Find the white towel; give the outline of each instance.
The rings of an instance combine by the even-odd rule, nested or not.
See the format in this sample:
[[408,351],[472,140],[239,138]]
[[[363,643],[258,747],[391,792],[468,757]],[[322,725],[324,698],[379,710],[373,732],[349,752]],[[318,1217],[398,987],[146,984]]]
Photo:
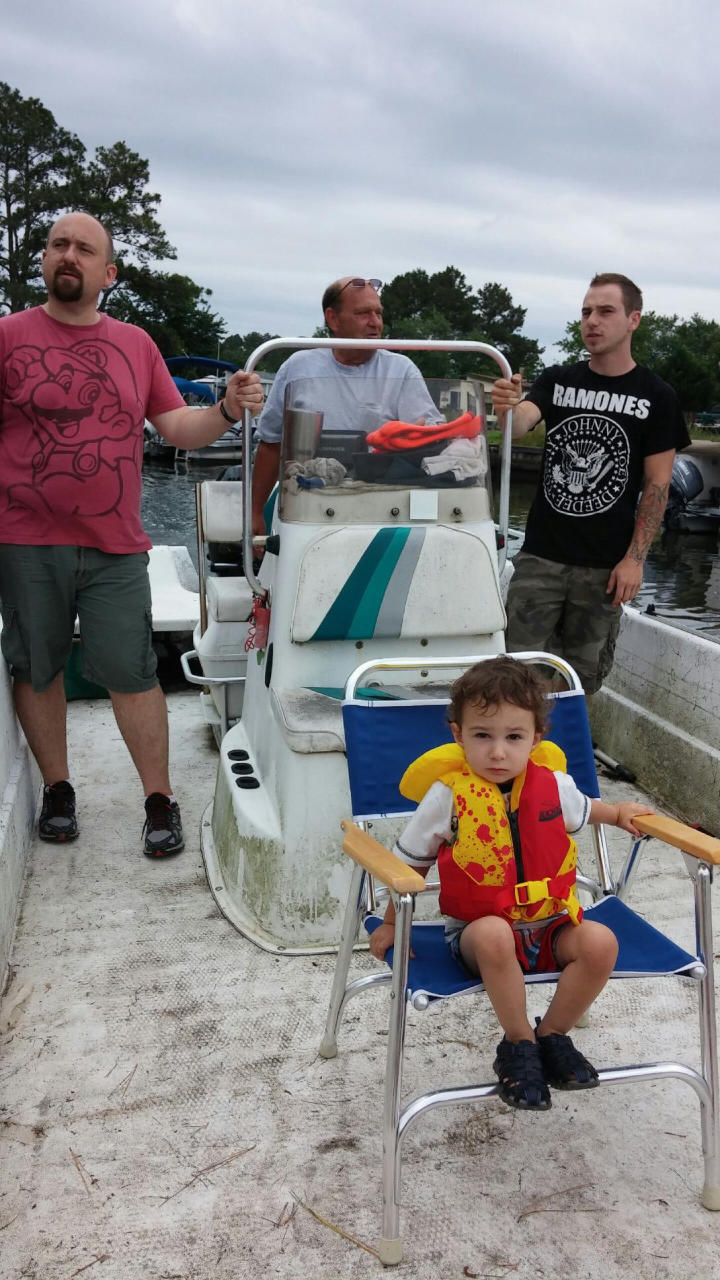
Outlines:
[[435,475],[451,471],[457,481],[484,476],[488,468],[485,436],[479,435],[471,439],[459,438],[453,439],[441,453],[424,458],[421,463],[421,469],[428,475]]

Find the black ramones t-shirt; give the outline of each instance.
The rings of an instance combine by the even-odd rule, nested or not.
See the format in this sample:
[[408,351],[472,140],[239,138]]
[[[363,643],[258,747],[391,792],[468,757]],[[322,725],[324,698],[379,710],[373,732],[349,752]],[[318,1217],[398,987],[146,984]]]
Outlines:
[[686,446],[690,441],[677,397],[671,387],[646,367],[638,365],[624,375],[612,377],[593,373],[585,362],[569,366],[557,366],[544,370],[525,397],[539,408],[547,425],[541,480],[529,514],[523,551],[562,563],[610,569],[624,557],[632,538],[637,499],[643,483],[643,464],[646,456]]

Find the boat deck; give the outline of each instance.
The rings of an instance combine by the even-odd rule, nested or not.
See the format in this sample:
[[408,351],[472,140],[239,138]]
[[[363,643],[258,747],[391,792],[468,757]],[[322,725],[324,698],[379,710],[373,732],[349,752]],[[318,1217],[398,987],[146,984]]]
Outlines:
[[[381,994],[350,1006],[335,1062],[317,1058],[333,966],[332,957],[282,958],[262,952],[237,934],[217,910],[205,882],[198,841],[202,814],[212,796],[217,757],[194,693],[169,695],[175,785],[182,806],[187,844],[181,857],[156,864],[141,856],[141,791],[106,701],[70,704],[70,736],[82,831],[69,847],[35,843],[12,956],[11,980],[0,1014],[0,1272],[4,1280],[96,1280],[241,1280],[252,1277],[333,1280],[381,1274],[372,1250],[380,1231],[381,1090],[386,1042]],[[702,1209],[698,1106],[692,1093],[678,1083],[658,1082],[650,1088],[604,1088],[584,1094],[556,1094],[549,1114],[520,1115],[495,1100],[476,1109],[437,1109],[408,1136],[403,1180],[405,1259],[396,1273],[419,1280],[460,1277],[663,1277],[698,1280],[720,1276],[720,1217]],[[602,994],[577,1042],[597,1065],[670,1057],[696,1063],[684,1042],[695,1044],[695,995],[690,983],[666,980],[647,985],[618,982]],[[489,1080],[498,1028],[485,1002],[458,1001],[441,1013],[410,1014],[406,1096],[438,1083]],[[630,899],[687,945],[692,939],[692,896],[680,855],[651,844]],[[608,800],[628,795],[627,785],[609,782],[602,787]],[[547,987],[528,993],[532,1011],[545,1007]],[[363,954],[357,965],[368,972],[375,963]]]

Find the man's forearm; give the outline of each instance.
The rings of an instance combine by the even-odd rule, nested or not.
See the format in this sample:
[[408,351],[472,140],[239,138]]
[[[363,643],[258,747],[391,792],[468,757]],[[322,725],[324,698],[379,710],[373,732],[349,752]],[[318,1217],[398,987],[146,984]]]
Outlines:
[[513,410],[512,439],[519,439],[528,433],[539,423],[541,415],[540,411],[535,404],[530,401],[523,401]]
[[228,428],[241,420],[246,409],[254,417],[261,411],[263,402],[263,391],[258,375],[239,370],[232,375],[227,384],[224,400],[206,408],[198,409],[183,406],[152,417],[153,424],[163,437],[170,443],[181,449],[201,447],[217,440]]
[[[533,402],[528,400],[523,400],[512,408],[513,419],[512,424],[512,440],[521,438],[534,428],[541,419],[541,412]],[[499,410],[497,414],[497,424],[500,429],[504,429],[505,419],[507,410]]]
[[252,491],[252,509],[253,517],[262,516],[264,506],[279,476],[280,450],[280,444],[261,441],[258,447],[253,464]]
[[220,402],[213,405],[198,409],[186,407],[161,416],[154,420],[158,430],[171,444],[180,449],[197,448],[213,443],[227,430],[230,424],[220,411]]
[[659,484],[652,482],[645,486],[639,502],[632,539],[627,551],[627,557],[639,563],[644,563],[653,542],[661,526],[669,494],[669,484]]

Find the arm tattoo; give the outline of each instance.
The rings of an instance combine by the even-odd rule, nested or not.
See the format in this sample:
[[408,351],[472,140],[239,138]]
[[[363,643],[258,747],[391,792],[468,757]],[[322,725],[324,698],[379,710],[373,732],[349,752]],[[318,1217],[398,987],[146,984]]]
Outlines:
[[629,558],[641,563],[645,561],[651,545],[660,527],[669,495],[669,482],[664,485],[653,483],[648,484],[643,491],[638,507],[632,540],[627,553]]

